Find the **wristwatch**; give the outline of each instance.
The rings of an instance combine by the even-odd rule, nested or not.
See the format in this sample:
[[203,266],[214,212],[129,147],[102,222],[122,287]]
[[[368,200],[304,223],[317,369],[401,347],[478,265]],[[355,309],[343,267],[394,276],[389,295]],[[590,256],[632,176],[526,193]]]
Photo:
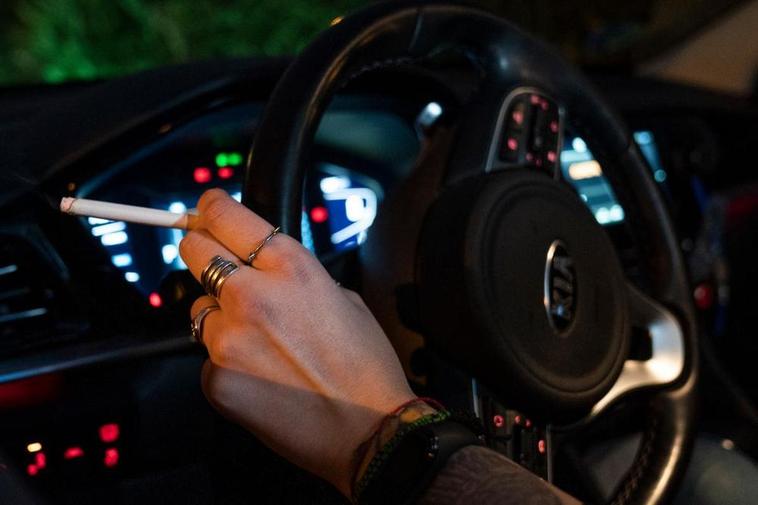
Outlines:
[[422,425],[405,434],[397,443],[392,451],[378,468],[357,498],[358,503],[362,505],[413,504],[421,496],[444,465],[449,457],[461,448],[471,445],[482,445],[482,441],[469,427],[453,418],[448,418],[439,422]]

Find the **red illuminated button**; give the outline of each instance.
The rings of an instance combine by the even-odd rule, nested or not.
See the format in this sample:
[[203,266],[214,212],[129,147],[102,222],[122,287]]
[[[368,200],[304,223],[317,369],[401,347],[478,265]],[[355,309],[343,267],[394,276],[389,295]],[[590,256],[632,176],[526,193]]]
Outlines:
[[37,452],[35,455],[35,464],[38,469],[44,469],[46,466],[46,455],[42,452]]
[[325,207],[319,206],[320,207],[315,207],[311,209],[310,214],[311,220],[316,223],[323,223],[327,221],[328,217],[328,212]]
[[64,452],[64,456],[63,454],[64,459],[69,460],[75,459],[84,456],[84,453],[81,447],[75,446],[67,448]]
[[205,167],[198,167],[194,169],[193,176],[194,181],[199,184],[204,184],[210,182],[212,178],[212,174],[209,168]]
[[541,439],[539,441],[538,439],[537,448],[539,453],[541,454],[545,454],[546,450],[546,444],[545,440]]
[[532,424],[531,420],[527,419],[525,421],[525,427],[529,428],[530,426],[531,428]]
[[228,179],[234,176],[234,170],[230,167],[222,167],[218,169],[218,176],[222,179]]
[[114,423],[108,423],[100,426],[99,431],[99,436],[101,441],[105,443],[110,443],[114,442],[119,439],[120,433],[120,428],[118,424]]
[[112,468],[118,465],[119,459],[119,454],[118,449],[114,448],[108,448],[105,450],[104,461],[103,459],[104,466],[109,467],[107,468]]
[[505,421],[502,415],[494,415],[493,418],[493,423],[495,427],[500,428],[504,426],[505,422]]
[[27,467],[27,471],[28,475],[33,476],[37,475],[39,471],[39,468],[35,465],[30,463]]
[[556,152],[554,151],[548,151],[547,156],[547,158],[549,162],[553,163],[556,161],[557,157]]
[[161,296],[157,293],[154,292],[149,295],[148,300],[151,306],[157,308],[161,307],[162,303],[162,299]]
[[518,149],[518,140],[515,138],[511,137],[507,139],[507,146],[509,150],[514,151]]
[[522,420],[520,415],[516,415],[514,419],[514,423],[517,425],[520,425]]

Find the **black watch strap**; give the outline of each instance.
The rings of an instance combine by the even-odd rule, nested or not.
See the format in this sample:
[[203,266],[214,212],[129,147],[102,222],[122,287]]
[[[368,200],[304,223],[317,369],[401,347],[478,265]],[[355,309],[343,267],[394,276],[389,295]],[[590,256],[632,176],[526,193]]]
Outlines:
[[482,445],[481,441],[470,428],[454,419],[449,419],[436,423],[422,426],[405,435],[360,495],[358,501],[361,505],[412,504],[418,500],[444,465],[449,457],[461,448],[471,445]]

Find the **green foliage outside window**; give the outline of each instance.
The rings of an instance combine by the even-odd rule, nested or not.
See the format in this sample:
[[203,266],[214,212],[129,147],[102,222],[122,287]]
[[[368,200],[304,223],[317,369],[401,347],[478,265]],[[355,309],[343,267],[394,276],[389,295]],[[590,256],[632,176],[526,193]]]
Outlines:
[[218,57],[238,57],[295,53],[329,24],[332,19],[365,3],[361,0],[0,0],[0,83],[6,84],[43,81],[51,83],[73,80],[116,76],[157,66]]

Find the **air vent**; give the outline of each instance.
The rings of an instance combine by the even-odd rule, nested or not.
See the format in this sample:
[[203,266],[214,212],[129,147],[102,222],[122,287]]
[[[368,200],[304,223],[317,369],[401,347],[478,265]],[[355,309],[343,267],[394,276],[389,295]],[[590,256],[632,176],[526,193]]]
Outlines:
[[43,251],[24,238],[16,235],[0,234],[0,355],[16,354],[37,346],[45,344],[53,340],[58,341],[76,334],[79,325],[72,322],[71,318],[76,312],[71,308],[71,297],[66,295],[61,272]]

